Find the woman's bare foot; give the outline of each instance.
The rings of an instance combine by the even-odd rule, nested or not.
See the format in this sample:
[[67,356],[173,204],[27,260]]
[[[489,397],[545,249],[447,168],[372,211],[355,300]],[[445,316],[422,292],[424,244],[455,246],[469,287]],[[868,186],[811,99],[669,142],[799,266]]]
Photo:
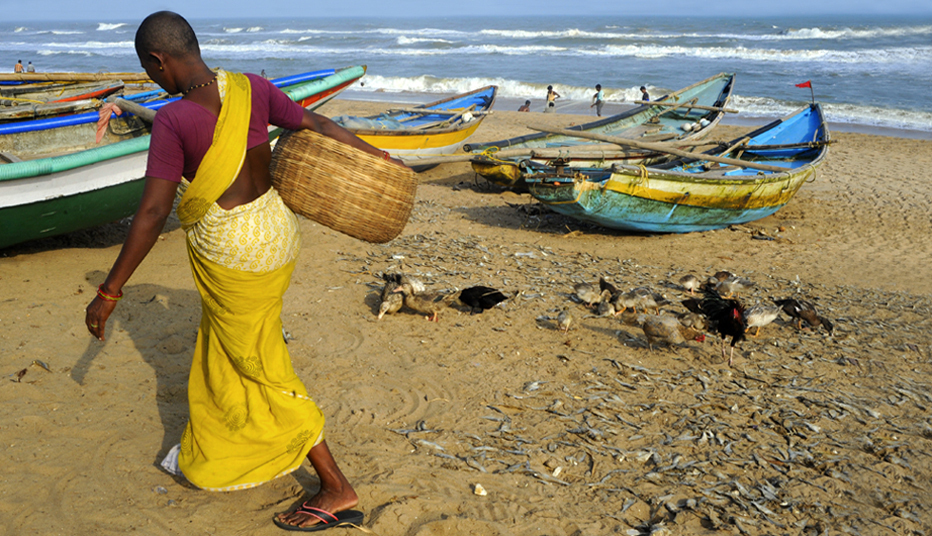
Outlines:
[[309,451],[308,457],[319,476],[321,484],[320,490],[295,510],[287,513],[278,514],[277,519],[284,524],[299,527],[306,527],[320,523],[322,518],[306,509],[314,508],[333,514],[350,509],[358,504],[358,497],[349,482],[337,466],[325,442],[322,442]]

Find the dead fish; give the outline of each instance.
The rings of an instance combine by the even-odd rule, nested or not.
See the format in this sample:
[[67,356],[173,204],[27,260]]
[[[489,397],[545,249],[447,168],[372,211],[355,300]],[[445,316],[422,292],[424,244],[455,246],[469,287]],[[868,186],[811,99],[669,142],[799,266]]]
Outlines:
[[436,450],[441,451],[445,451],[445,448],[438,444],[433,442],[422,439],[416,439],[410,442],[416,446],[421,446],[430,448]]
[[32,362],[33,365],[36,365],[44,369],[48,372],[52,372],[52,371],[48,364],[40,360],[37,359]]
[[422,420],[417,422],[414,428],[406,429],[390,429],[388,430],[402,435],[406,435],[412,433],[437,433],[442,430],[431,429],[427,429],[425,421]]

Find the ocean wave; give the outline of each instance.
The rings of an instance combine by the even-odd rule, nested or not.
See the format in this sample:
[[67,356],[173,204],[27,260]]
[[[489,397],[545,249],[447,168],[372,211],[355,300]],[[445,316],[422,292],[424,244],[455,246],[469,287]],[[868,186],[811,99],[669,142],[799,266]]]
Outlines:
[[400,45],[409,45],[419,43],[436,43],[451,44],[454,42],[452,41],[440,38],[411,38],[404,36],[400,36],[396,39],[396,43]]
[[127,25],[127,23],[104,23],[100,22],[102,23],[98,23],[97,31],[108,31],[117,29]]
[[242,32],[245,28],[239,27],[230,28],[224,27],[223,29],[225,33],[238,33]]
[[264,28],[260,26],[253,26],[255,27],[250,27],[246,29],[246,32],[252,33],[256,32],[260,32],[264,30]]
[[18,33],[21,32],[26,31],[30,28],[26,27],[17,27],[14,31],[14,33]]
[[[361,47],[345,46],[335,42],[321,41],[317,47],[307,46],[306,41],[320,41],[316,35],[304,35],[296,39],[270,39],[261,41],[238,43],[214,39],[205,42],[212,51],[225,54],[257,53],[264,55],[272,53],[283,54],[282,58],[306,58],[309,53],[363,56],[415,56],[470,55],[511,56],[538,55],[623,58],[694,58],[717,61],[739,60],[763,63],[788,63],[915,66],[932,62],[932,46],[911,46],[870,49],[864,48],[848,50],[759,48],[743,46],[726,47],[716,46],[692,46],[645,44],[613,44],[583,47],[570,45],[544,44],[505,45],[499,44],[471,44],[435,37],[396,36],[395,41],[396,46],[373,44]],[[105,42],[97,41],[86,42],[76,41],[65,43],[41,43],[34,46],[49,48],[70,47],[81,48],[132,48],[132,41]],[[243,28],[226,28],[226,35],[240,33]],[[431,44],[449,45],[440,47]]]
[[516,39],[527,39],[554,38],[563,39],[568,38],[591,39],[614,39],[636,37],[642,37],[644,34],[624,34],[605,32],[591,32],[573,28],[564,30],[552,31],[505,30],[491,29],[482,30],[478,33],[484,35]]
[[[827,120],[831,122],[923,131],[932,131],[932,112],[885,108],[874,106],[843,103],[823,103],[822,107]],[[729,106],[738,109],[741,114],[747,116],[782,117],[805,105],[805,101],[789,101],[763,97],[752,97],[736,95],[731,98]]]
[[423,37],[466,37],[473,36],[474,32],[466,32],[457,30],[453,30],[432,28],[410,29],[390,28],[380,28],[365,30],[331,30],[309,29],[300,30],[287,28],[279,31],[279,33],[286,34],[341,35],[386,35],[390,36],[405,35],[411,35]]
[[[348,54],[378,56],[504,55],[508,56],[542,54],[566,56],[659,58],[672,57],[698,58],[712,60],[741,60],[768,63],[812,63],[913,65],[932,61],[932,46],[845,50],[815,49],[792,50],[768,48],[734,47],[707,47],[644,45],[607,45],[595,47],[583,47],[548,45],[544,44],[513,46],[493,44],[460,44],[451,41],[400,36],[395,42],[402,48],[379,46],[360,49],[325,46],[314,48],[301,44],[311,40],[317,40],[316,36],[302,36],[295,41],[282,39],[232,45],[228,52],[290,52],[303,57],[312,51],[324,54]],[[445,47],[410,47],[417,44],[430,42],[454,45]],[[273,46],[275,50],[262,50],[264,43]]]
[[702,47],[639,45],[610,45],[598,50],[578,51],[584,55],[601,55],[623,57],[659,58],[670,56],[681,56],[708,59],[733,59],[766,62],[810,62],[815,61],[854,64],[869,64],[886,63],[899,64],[932,61],[932,46],[849,50],[810,49],[798,50],[765,49],[742,47]]
[[95,55],[92,51],[75,50],[55,50],[43,49],[36,52],[37,55],[42,56],[69,55],[76,55],[88,57]]
[[[465,92],[489,85],[498,85],[498,96],[504,98],[539,99],[542,103],[546,96],[548,83],[534,83],[495,77],[479,77],[445,78],[426,75],[414,77],[385,77],[377,75],[367,75],[365,79],[366,84],[362,87],[354,87],[354,91],[387,92],[393,93],[408,92],[444,94]],[[618,103],[631,102],[642,97],[638,87],[622,88],[607,88],[602,88],[606,101]],[[555,90],[560,94],[562,99],[590,102],[595,90],[591,87],[556,85]]]
[[833,39],[837,40],[850,39],[865,39],[922,35],[932,35],[932,25],[921,26],[861,29],[842,28],[838,29],[804,28],[800,29],[790,29],[775,38],[808,40],[809,39]]
[[32,33],[34,35],[72,35],[83,34],[86,32],[74,30],[40,30]]
[[[527,82],[502,78],[484,77],[445,78],[426,75],[413,77],[390,77],[375,75],[366,75],[364,86],[354,86],[352,91],[380,93],[413,93],[445,95],[462,93],[488,85],[498,85],[498,97],[525,100],[531,100],[534,107],[544,102],[548,84]],[[823,103],[823,109],[830,122],[932,132],[932,112],[884,108],[880,107],[840,103]],[[775,118],[784,116],[805,105],[807,100],[783,100],[766,97],[732,95],[728,107],[739,110],[739,116]],[[642,96],[638,86],[623,88],[602,88],[607,102],[619,104],[631,104]],[[562,101],[590,102],[595,89],[590,87],[555,85],[554,89],[560,94]],[[669,89],[649,87],[650,92],[655,95],[669,93]]]
[[[520,30],[484,29],[477,32],[481,35],[519,40],[540,39],[642,40],[709,39],[725,39],[754,41],[809,40],[843,40],[860,39],[864,40],[881,38],[932,35],[932,25],[860,29],[844,28],[836,29],[808,28],[782,30],[774,25],[774,33],[694,32],[673,32],[661,33],[649,31],[637,32],[618,32],[588,31],[575,28],[560,30],[544,30],[538,31]],[[619,29],[616,25],[607,29]]]
[[[911,36],[932,35],[932,25],[861,29],[844,28],[836,29],[807,28],[782,30],[774,26],[774,33],[694,32],[673,32],[661,33],[649,31],[637,32],[618,32],[588,31],[575,28],[560,30],[544,30],[538,31],[520,30],[483,29],[477,32],[481,35],[519,40],[540,39],[580,39],[603,40],[661,40],[690,39],[725,39],[754,41],[809,40],[819,39],[824,40],[868,39]],[[608,27],[608,29],[618,29],[618,27]]]

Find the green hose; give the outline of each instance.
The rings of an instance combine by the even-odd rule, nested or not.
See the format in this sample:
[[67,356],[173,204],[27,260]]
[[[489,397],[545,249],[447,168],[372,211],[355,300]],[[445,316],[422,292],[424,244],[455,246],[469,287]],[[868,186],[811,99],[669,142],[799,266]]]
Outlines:
[[85,166],[147,150],[149,146],[150,136],[146,135],[140,137],[66,155],[0,165],[0,181],[14,180],[57,173]]

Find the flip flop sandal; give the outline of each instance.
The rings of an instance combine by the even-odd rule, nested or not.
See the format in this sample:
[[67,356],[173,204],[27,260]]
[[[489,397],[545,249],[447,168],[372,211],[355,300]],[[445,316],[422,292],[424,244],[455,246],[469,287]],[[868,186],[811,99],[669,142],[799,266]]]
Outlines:
[[321,509],[309,506],[306,502],[294,512],[315,518],[320,521],[317,524],[304,527],[289,524],[282,521],[276,515],[272,521],[279,527],[285,530],[290,531],[311,532],[320,531],[343,525],[359,525],[363,522],[364,516],[362,512],[354,510],[344,510],[335,514]]

